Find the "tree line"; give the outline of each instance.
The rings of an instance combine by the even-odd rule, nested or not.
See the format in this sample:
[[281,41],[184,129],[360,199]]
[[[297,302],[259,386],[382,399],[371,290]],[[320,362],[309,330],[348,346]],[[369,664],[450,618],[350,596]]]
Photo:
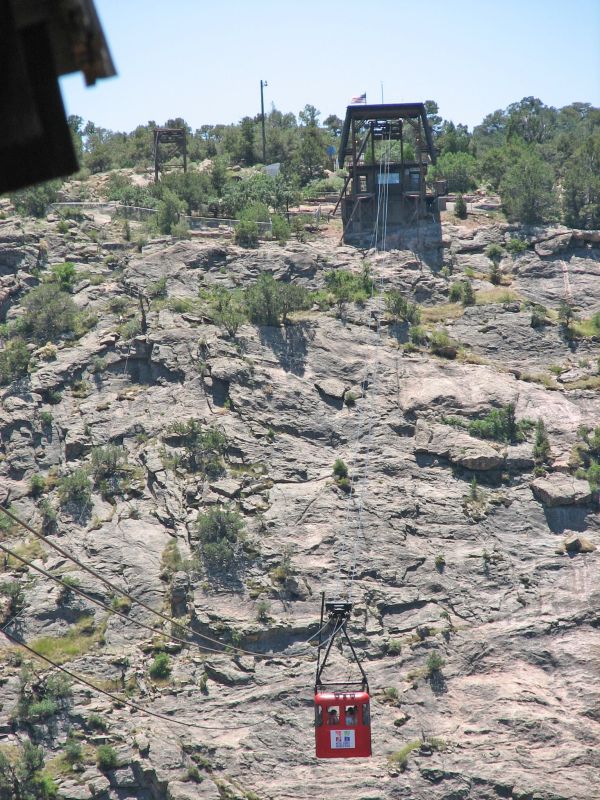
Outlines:
[[[592,229],[600,227],[600,109],[578,101],[557,110],[534,97],[526,97],[502,110],[495,110],[471,131],[465,125],[441,118],[437,104],[429,99],[425,104],[437,154],[437,164],[429,170],[428,179],[447,178],[449,191],[464,193],[480,187],[499,193],[508,220],[528,224],[562,221],[573,227]],[[204,125],[195,130],[182,118],[167,120],[163,127],[177,127],[186,130],[188,156],[193,168],[185,175],[169,172],[157,187],[140,188],[121,175],[114,175],[109,186],[110,198],[129,204],[155,207],[166,198],[179,211],[238,217],[246,207],[260,204],[280,212],[299,199],[301,192],[340,191],[345,173],[336,170],[328,149],[339,144],[343,121],[333,113],[321,121],[321,113],[310,104],[296,115],[273,108],[265,116],[267,162],[281,164],[281,173],[274,179],[256,169],[240,176],[239,168],[256,168],[262,161],[261,115],[243,117],[236,125]],[[148,169],[153,163],[154,120],[128,133],[111,131],[72,115],[69,123],[84,175],[125,168]],[[16,195],[17,204],[25,196],[24,210],[33,213],[45,208],[58,184],[36,190],[38,203],[31,201],[36,192]],[[175,148],[166,145],[160,151],[165,166],[176,156]],[[201,172],[193,166],[209,159],[211,167]]]

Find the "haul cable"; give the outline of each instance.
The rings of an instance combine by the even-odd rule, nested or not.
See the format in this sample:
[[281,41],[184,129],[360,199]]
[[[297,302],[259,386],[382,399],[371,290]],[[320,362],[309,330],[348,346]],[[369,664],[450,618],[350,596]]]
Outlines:
[[187,722],[155,712],[153,712],[134,702],[126,700],[98,687],[81,676],[71,671],[60,665],[38,652],[3,629],[2,634],[15,644],[68,676],[78,683],[86,686],[94,691],[103,695],[109,698],[118,704],[127,706],[133,709],[158,719],[190,728],[194,728],[202,730],[235,730],[246,727],[253,727],[257,725],[263,724],[266,720],[261,720],[257,722],[241,724],[237,726],[233,727],[202,726],[194,723]]
[[[231,647],[235,649],[234,655],[246,655],[265,660],[275,658],[279,654],[272,654],[260,653],[224,643],[217,639],[193,630],[188,626],[160,611],[153,608],[142,600],[137,599],[97,572],[80,561],[57,544],[53,543],[37,530],[7,509],[4,505],[0,505],[0,510],[16,523],[20,525],[65,558],[78,566],[84,571],[96,578],[117,594],[128,599],[132,604],[136,604],[167,622],[194,636],[224,648]],[[294,659],[309,660],[309,656],[289,656]],[[232,655],[225,650],[216,650],[213,652]],[[57,580],[56,576],[48,575],[52,580]],[[300,644],[304,645],[315,636],[311,636],[309,640]],[[75,587],[69,585],[68,588],[75,591]],[[92,602],[96,601],[84,594]],[[200,648],[206,646],[195,644]],[[183,642],[189,646],[191,642]],[[115,613],[118,613],[113,609],[109,609]],[[153,629],[154,633],[160,633]],[[132,621],[125,615],[128,620]]]

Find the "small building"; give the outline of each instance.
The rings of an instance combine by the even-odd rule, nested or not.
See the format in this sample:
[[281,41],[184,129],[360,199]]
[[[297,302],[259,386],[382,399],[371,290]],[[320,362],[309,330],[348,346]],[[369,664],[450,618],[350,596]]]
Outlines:
[[426,177],[428,166],[435,163],[435,154],[431,131],[423,103],[400,103],[402,104],[352,105],[348,106],[342,131],[338,158],[340,167],[349,170],[340,198],[345,242],[362,247],[376,247],[383,250],[402,244],[403,236],[428,223],[433,223],[439,231],[439,214],[436,193],[426,188]]

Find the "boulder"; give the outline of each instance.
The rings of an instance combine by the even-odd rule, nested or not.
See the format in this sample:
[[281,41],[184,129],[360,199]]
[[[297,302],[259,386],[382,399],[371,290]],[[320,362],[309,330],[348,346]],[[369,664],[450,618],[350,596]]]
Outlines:
[[554,255],[556,253],[567,248],[570,244],[572,239],[572,232],[570,231],[559,233],[551,237],[535,243],[534,248],[537,255],[541,257]]
[[314,385],[321,394],[339,401],[343,401],[344,395],[348,387],[343,383],[336,379],[333,378],[317,381],[316,381]]
[[579,534],[573,534],[564,541],[564,545],[565,551],[572,554],[579,553],[590,553],[596,551],[596,546],[587,538]]
[[418,420],[415,435],[415,453],[427,453],[444,458],[467,469],[478,470],[482,471],[500,468],[504,462],[502,455],[490,445],[450,426],[430,422],[426,420]]
[[218,800],[223,796],[213,781],[204,778],[201,783],[197,784],[179,781],[170,781],[168,785],[167,794],[168,800]]
[[588,482],[571,476],[558,473],[554,473],[544,477],[537,478],[530,485],[533,493],[537,500],[550,507],[570,505],[582,505],[590,502],[592,495]]

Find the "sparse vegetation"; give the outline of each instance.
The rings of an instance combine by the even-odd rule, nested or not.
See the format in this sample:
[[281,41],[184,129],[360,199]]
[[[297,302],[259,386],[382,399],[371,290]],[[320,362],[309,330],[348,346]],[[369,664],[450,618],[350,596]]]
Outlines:
[[23,339],[18,337],[9,340],[0,352],[0,386],[7,385],[20,378],[27,375],[30,361],[30,355],[26,344]]
[[75,504],[81,507],[86,507],[91,505],[91,484],[86,469],[79,468],[58,480],[57,489],[60,502],[63,506],[70,503]]
[[118,757],[116,752],[113,747],[107,744],[98,745],[96,752],[96,762],[99,769],[103,771],[113,769],[118,766]]
[[165,438],[172,441],[175,446],[183,447],[185,453],[178,459],[178,464],[184,467],[191,472],[199,472],[210,478],[216,478],[224,472],[224,456],[228,447],[228,440],[223,430],[216,427],[205,427],[198,419],[190,419],[183,423],[174,423],[169,427]]
[[455,216],[459,219],[466,219],[468,214],[467,210],[467,206],[462,194],[460,192],[456,197],[454,207],[454,212]]
[[209,571],[220,571],[231,570],[234,566],[239,543],[244,527],[243,519],[238,512],[222,507],[198,514],[197,523],[200,551],[203,561]]
[[405,321],[413,325],[418,325],[421,319],[421,315],[418,305],[412,303],[405,298],[399,290],[391,290],[385,294],[386,310],[395,322]]
[[438,651],[432,651],[429,655],[427,659],[427,672],[430,677],[435,673],[440,672],[445,665],[445,660]]
[[149,673],[152,678],[163,680],[169,677],[171,670],[170,658],[166,652],[158,652],[155,657],[149,668]]
[[402,771],[404,771],[408,764],[408,757],[412,751],[420,747],[420,740],[413,740],[405,745],[401,748],[390,755],[388,759],[390,766],[398,768]]
[[70,295],[61,289],[57,283],[44,283],[30,290],[23,303],[24,311],[22,321],[23,329],[32,339],[40,344],[44,344],[49,341],[55,341],[65,334],[74,333],[78,313],[77,308]]
[[514,403],[510,403],[499,409],[493,409],[483,419],[471,421],[467,427],[470,434],[480,438],[509,443],[524,441],[528,433],[534,425],[533,421],[525,418],[517,422]]

